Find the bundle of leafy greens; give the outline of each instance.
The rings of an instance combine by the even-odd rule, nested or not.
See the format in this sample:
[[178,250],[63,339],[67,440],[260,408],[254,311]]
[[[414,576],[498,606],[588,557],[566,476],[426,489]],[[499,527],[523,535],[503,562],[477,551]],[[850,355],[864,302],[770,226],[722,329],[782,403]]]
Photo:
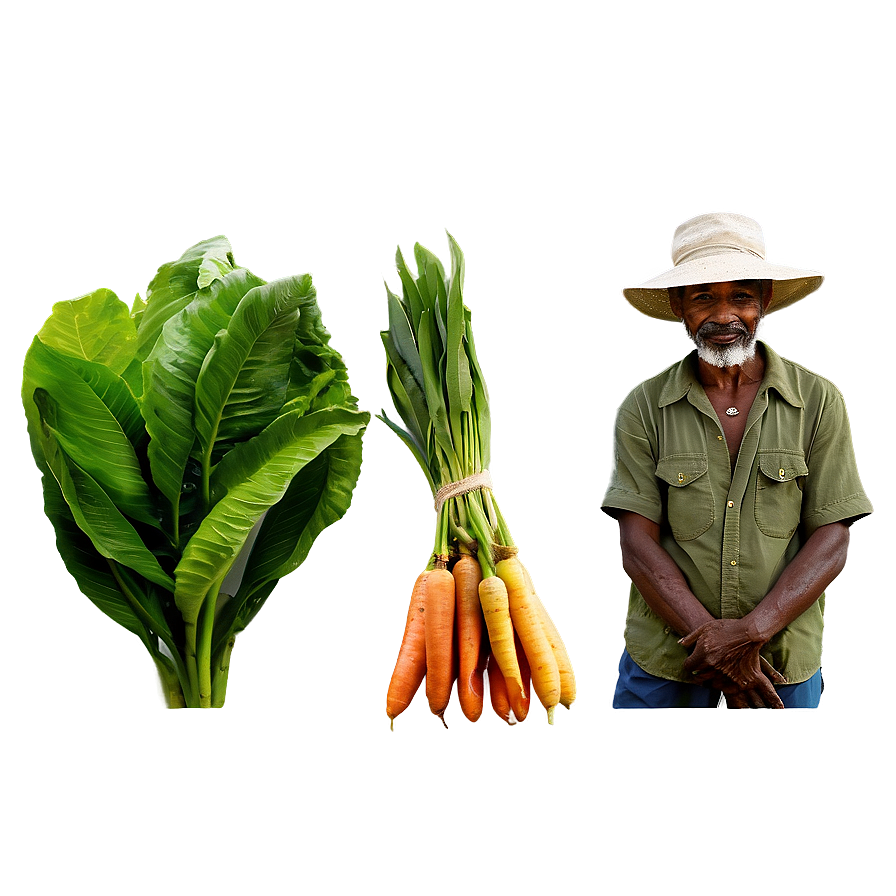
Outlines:
[[309,274],[267,283],[235,263],[229,242],[218,236],[190,248],[176,261],[163,265],[130,310],[107,288],[57,305],[34,340],[24,362],[23,398],[33,453],[42,477],[45,511],[55,530],[58,550],[82,592],[109,617],[140,638],[155,661],[169,707],[222,707],[235,637],[253,619],[281,577],[299,567],[320,532],[346,514],[360,472],[362,436],[370,415],[358,410],[341,356],[330,346]]

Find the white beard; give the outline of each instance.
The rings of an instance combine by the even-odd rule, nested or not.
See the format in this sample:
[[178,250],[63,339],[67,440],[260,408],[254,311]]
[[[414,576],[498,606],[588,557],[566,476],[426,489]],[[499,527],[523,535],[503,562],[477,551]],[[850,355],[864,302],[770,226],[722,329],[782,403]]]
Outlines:
[[718,368],[740,367],[755,356],[757,335],[761,324],[761,319],[757,324],[756,328],[747,341],[740,341],[724,346],[717,346],[707,342],[697,334],[693,334],[686,328],[688,334],[697,347],[698,357],[707,363]]

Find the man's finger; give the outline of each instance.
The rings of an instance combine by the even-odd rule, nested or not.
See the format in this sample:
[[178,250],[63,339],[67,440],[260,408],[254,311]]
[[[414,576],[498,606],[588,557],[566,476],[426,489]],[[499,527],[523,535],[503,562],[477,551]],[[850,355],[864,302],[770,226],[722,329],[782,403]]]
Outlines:
[[768,679],[763,676],[757,688],[758,693],[764,701],[764,706],[775,709],[783,709],[784,705],[772,684]]
[[688,673],[693,673],[695,676],[701,673],[705,673],[708,668],[703,651],[699,649],[687,657],[683,664],[683,670]]
[[750,689],[747,693],[751,708],[769,708],[764,700],[756,690]]
[[776,684],[787,684],[787,679],[772,666],[765,658],[760,655],[759,659],[761,671]]

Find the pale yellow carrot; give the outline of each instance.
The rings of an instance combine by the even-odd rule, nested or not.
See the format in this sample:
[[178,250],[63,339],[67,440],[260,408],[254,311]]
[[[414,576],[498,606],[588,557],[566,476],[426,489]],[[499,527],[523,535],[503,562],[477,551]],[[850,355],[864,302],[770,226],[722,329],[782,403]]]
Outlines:
[[501,671],[507,686],[512,706],[525,692],[516,655],[513,626],[510,615],[507,588],[499,576],[487,576],[481,581],[479,587],[479,595],[488,634],[491,652]]
[[515,556],[499,561],[496,565],[496,572],[507,588],[509,610],[513,626],[518,634],[529,663],[533,689],[547,711],[549,723],[553,723],[553,712],[560,699],[560,680],[559,667],[543,624],[541,616],[532,599],[532,593],[521,563]]

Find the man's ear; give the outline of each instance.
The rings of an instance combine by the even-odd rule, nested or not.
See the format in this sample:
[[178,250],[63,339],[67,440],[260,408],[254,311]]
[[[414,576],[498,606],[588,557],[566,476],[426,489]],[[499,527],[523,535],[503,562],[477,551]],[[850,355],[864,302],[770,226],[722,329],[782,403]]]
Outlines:
[[669,287],[668,290],[670,306],[673,314],[681,320],[683,316],[682,314],[681,295],[682,291],[680,287]]

